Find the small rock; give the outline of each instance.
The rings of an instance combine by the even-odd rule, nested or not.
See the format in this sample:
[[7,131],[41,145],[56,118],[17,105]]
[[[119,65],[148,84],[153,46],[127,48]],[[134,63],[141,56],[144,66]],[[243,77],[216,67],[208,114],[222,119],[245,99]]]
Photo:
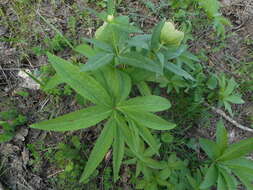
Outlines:
[[1,149],[1,154],[5,156],[7,156],[19,151],[20,150],[19,147],[9,143],[5,144],[2,144]]
[[31,179],[30,184],[32,184],[32,186],[36,189],[40,189],[41,188],[42,178],[40,178],[40,177],[36,175],[37,176],[35,176]]
[[24,146],[24,148],[21,154],[22,156],[23,164],[25,168],[27,164],[28,164],[29,160],[29,152]]
[[17,140],[25,141],[25,138],[28,134],[28,129],[26,128],[22,128],[18,130],[14,138],[14,140],[19,141]]
[[20,172],[22,173],[23,169],[23,163],[21,159],[17,157],[16,156],[13,160],[12,164],[11,162],[11,167],[16,169],[15,170],[15,171]]
[[2,26],[0,26],[0,36],[5,34],[7,31],[7,29]]

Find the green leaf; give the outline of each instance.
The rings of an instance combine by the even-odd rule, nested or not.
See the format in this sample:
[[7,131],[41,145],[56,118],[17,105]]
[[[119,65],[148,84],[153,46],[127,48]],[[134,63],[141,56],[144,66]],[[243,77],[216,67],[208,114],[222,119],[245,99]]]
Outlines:
[[154,72],[160,74],[162,74],[162,70],[160,65],[155,63],[155,62],[147,57],[145,57],[138,53],[136,53],[130,52],[132,53],[128,53],[119,57],[119,60],[121,64],[131,65],[131,66],[147,70],[148,71]]
[[222,152],[227,148],[228,144],[228,136],[227,132],[225,128],[222,120],[220,120],[217,125],[216,136],[216,142],[219,147],[219,148],[221,151]]
[[113,151],[113,164],[114,182],[116,182],[118,180],[119,176],[119,172],[121,164],[123,159],[124,153],[124,135],[123,135],[121,130],[116,126],[114,128],[114,134]]
[[109,109],[104,107],[98,106],[93,106],[88,108],[73,112],[70,113],[56,118],[51,120],[43,121],[32,125],[29,127],[33,128],[45,130],[58,131],[69,131],[81,129],[96,125],[96,124],[110,116],[110,115],[112,111]]
[[234,79],[235,78],[231,78],[228,82],[227,86],[224,92],[225,97],[226,96],[229,96],[235,89],[237,85],[237,84]]
[[199,58],[190,52],[188,51],[184,51],[182,55],[184,57],[191,60],[196,62],[200,62]]
[[97,140],[89,158],[87,163],[86,164],[85,168],[80,180],[81,182],[87,180],[97,167],[103,159],[112,144],[113,140],[113,133],[115,125],[114,121],[113,120],[109,120],[103,129],[98,139]]
[[113,22],[112,25],[115,29],[122,33],[122,32],[129,33],[142,33],[142,31],[138,28],[128,23],[129,24],[125,24],[124,22],[124,24],[119,22],[117,23],[117,19],[115,19],[116,22]]
[[0,137],[0,143],[3,143],[11,140],[15,135],[15,127],[10,125],[8,122],[4,121],[0,121],[0,126],[1,130]]
[[221,175],[223,174],[219,174],[218,178],[217,187],[218,190],[229,190],[227,186],[226,182],[223,176]]
[[106,106],[110,106],[112,101],[111,98],[103,87],[93,78],[86,73],[82,72],[82,74],[79,69],[79,68],[73,65],[69,62],[61,58],[56,56],[49,53],[48,52],[48,57],[50,62],[51,62],[57,73],[61,78],[62,80],[68,84],[81,95],[85,98],[96,104],[104,105]]
[[94,39],[83,38],[83,40],[90,43],[94,45],[94,48],[97,48],[106,52],[113,53],[113,49],[112,46],[107,44],[107,43]]
[[100,69],[94,72],[94,75],[98,81],[102,84],[105,89],[107,89],[108,95],[109,93],[112,98],[113,96],[114,104],[116,104],[124,100],[128,97],[131,90],[132,85],[131,84],[131,80],[127,73],[125,73],[115,68],[107,67],[102,68],[104,69]]
[[212,74],[214,75],[211,75],[211,76],[207,82],[207,87],[212,90],[216,88],[218,83],[216,75]]
[[228,114],[233,115],[232,109],[230,103],[226,102],[228,101],[223,101],[223,103],[225,107],[225,109],[230,113]]
[[107,9],[108,15],[113,15],[115,11],[115,5],[114,0],[108,0],[107,3]]
[[213,163],[213,165],[210,166],[212,167],[209,167],[203,181],[200,186],[200,189],[205,189],[210,187],[216,183],[218,176],[218,172],[216,167]]
[[170,102],[166,99],[162,97],[153,95],[149,96],[147,96],[132,98],[129,100],[122,102],[118,107],[118,109],[123,110],[126,112],[131,111],[138,111],[143,112],[141,111],[156,112],[163,111],[169,109],[171,106]]
[[174,128],[177,126],[173,123],[171,123],[151,113],[147,112],[131,111],[126,111],[128,112],[124,112],[131,118],[137,122],[138,124],[152,129],[161,130],[169,130]]
[[220,152],[219,146],[214,142],[207,139],[205,139],[201,138],[200,141],[201,148],[203,149],[210,159],[214,160],[215,159],[219,156]]
[[172,173],[170,167],[169,169],[168,167],[160,171],[158,175],[160,176],[158,177],[164,180],[166,180],[171,174]]
[[132,37],[127,43],[129,44],[127,45],[131,47],[133,46],[139,48],[145,49],[148,50],[149,48],[149,47],[148,43],[151,38],[151,36],[149,35],[139,35]]
[[142,96],[148,96],[152,94],[151,91],[150,87],[148,85],[145,81],[142,81],[138,83],[137,86],[138,89]]
[[227,97],[226,96],[225,100],[232,103],[237,104],[241,104],[245,103],[244,100],[241,99],[241,97],[234,95],[231,96]]
[[237,182],[234,176],[229,173],[224,169],[223,168],[219,168],[219,172],[222,173],[223,176],[226,182],[227,186],[229,190],[236,190],[237,188]]
[[75,51],[87,57],[88,58],[89,58],[96,55],[97,52],[95,50],[85,43],[81,44],[74,48],[74,52]]
[[184,54],[185,51],[186,53],[187,47],[186,45],[181,45],[181,46],[177,48],[173,47],[174,48],[168,48],[168,50],[166,52],[166,59],[168,60],[172,60],[176,58],[178,58]]
[[232,169],[241,169],[245,172],[248,173],[252,173],[253,176],[253,161],[251,160],[249,160],[245,158],[238,158],[240,159],[236,159],[225,161],[224,161],[221,163],[228,167]]
[[187,79],[195,80],[194,78],[180,67],[178,65],[168,62],[166,63],[164,64],[166,65],[164,65],[167,70],[171,71],[171,72],[176,74],[177,75],[181,76]]
[[137,125],[139,132],[141,136],[147,144],[151,147],[153,151],[159,155],[159,147],[160,147],[156,140],[151,133],[148,128],[138,125]]
[[248,138],[250,139],[241,140],[240,142],[230,145],[219,158],[220,161],[232,160],[233,159],[239,158],[248,154],[253,151],[253,138]]
[[134,145],[134,141],[130,128],[129,130],[129,126],[127,125],[125,120],[118,114],[115,117],[116,123],[117,121],[117,126],[120,128],[121,132],[124,136],[124,137],[126,140],[125,142],[128,146],[133,152],[137,152],[136,151],[138,147],[135,147]]
[[198,184],[196,180],[197,179],[195,179],[189,175],[187,174],[186,176],[189,183],[193,189],[197,189],[199,185]]
[[148,157],[139,157],[140,160],[146,164],[144,165],[146,165],[151,168],[156,169],[163,169],[165,168],[165,164],[164,163],[153,159]]
[[81,66],[81,71],[90,71],[95,70],[110,63],[111,63],[112,59],[113,61],[114,54],[110,53],[99,53],[89,59],[87,63],[85,65]]
[[249,190],[253,189],[252,178],[252,176],[250,176],[246,173],[242,170],[244,169],[234,169],[233,172],[240,180],[244,185],[247,189],[248,190]]
[[159,47],[160,43],[160,39],[161,31],[165,23],[165,20],[161,21],[160,21],[154,29],[152,34],[151,41],[151,49],[153,50],[157,50]]

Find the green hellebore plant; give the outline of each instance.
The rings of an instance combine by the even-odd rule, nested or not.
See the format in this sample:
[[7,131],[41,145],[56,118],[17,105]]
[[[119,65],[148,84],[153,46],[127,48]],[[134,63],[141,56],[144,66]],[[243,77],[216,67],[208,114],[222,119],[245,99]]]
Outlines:
[[103,159],[111,147],[113,147],[113,159],[114,181],[118,180],[118,175],[123,158],[125,145],[127,145],[136,155],[140,155],[137,149],[139,143],[143,141],[148,145],[158,154],[159,145],[151,133],[150,129],[159,130],[169,130],[175,127],[175,124],[171,123],[152,113],[153,112],[163,111],[171,107],[170,103],[167,99],[154,95],[132,98],[128,98],[130,92],[132,87],[131,80],[128,74],[120,70],[109,65],[92,72],[81,72],[79,67],[63,59],[48,53],[49,60],[52,64],[62,82],[66,83],[79,94],[91,102],[96,105],[64,115],[54,119],[34,124],[30,127],[44,130],[57,131],[61,132],[88,128],[94,126],[102,121],[107,120],[97,140],[86,165],[80,181],[87,182],[92,174]]
[[160,40],[162,44],[175,46],[179,46],[182,41],[184,37],[184,32],[177,30],[172,22],[165,22],[161,31]]

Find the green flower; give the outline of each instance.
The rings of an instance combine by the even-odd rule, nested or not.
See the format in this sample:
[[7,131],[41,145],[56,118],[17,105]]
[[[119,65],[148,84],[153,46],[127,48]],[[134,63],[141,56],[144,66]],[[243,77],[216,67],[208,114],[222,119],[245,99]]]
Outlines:
[[170,22],[165,22],[165,23],[161,31],[160,40],[161,43],[167,45],[179,46],[184,37],[184,32],[180,31],[176,29],[175,28],[174,24]]
[[98,28],[95,33],[95,39],[108,43],[111,43],[112,39],[112,33],[113,29],[111,25],[109,24],[113,22],[114,18],[114,16],[112,15],[108,15],[107,17],[107,21],[103,23],[103,25]]
[[105,33],[106,32],[108,23],[106,22],[104,22],[103,25],[98,28],[95,33],[95,39],[101,39],[101,35],[102,37],[104,32]]

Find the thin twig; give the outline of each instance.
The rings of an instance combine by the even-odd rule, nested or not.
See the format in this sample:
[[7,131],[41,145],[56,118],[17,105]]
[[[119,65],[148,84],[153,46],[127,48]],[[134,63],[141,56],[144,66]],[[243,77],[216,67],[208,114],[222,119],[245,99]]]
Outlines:
[[218,114],[231,123],[236,127],[246,131],[253,132],[253,129],[247,127],[240,124],[229,116],[222,110],[214,107],[208,104],[209,103],[204,103],[204,105],[211,108],[213,112],[217,113]]
[[60,173],[64,172],[64,169],[57,171],[54,173],[47,176],[47,178],[50,178],[59,174]]

